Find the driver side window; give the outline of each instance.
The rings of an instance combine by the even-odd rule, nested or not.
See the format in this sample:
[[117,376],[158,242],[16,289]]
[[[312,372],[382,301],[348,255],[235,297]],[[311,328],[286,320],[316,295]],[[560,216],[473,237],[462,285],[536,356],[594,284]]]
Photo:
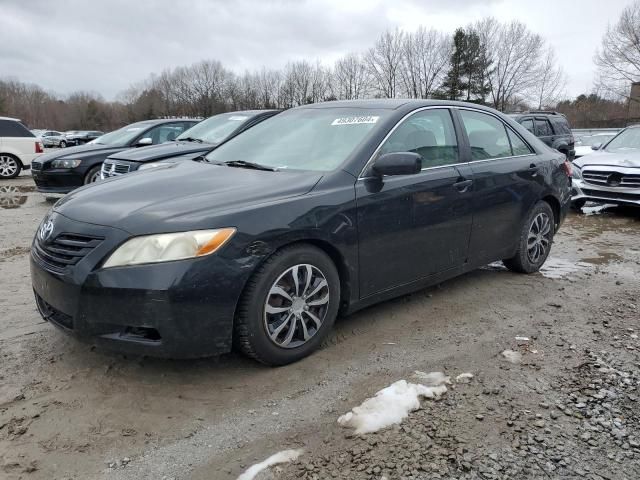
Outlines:
[[441,166],[458,163],[458,146],[452,119],[449,109],[428,109],[416,113],[401,123],[381,147],[379,154],[399,152],[410,152],[417,153],[423,157],[422,168]]

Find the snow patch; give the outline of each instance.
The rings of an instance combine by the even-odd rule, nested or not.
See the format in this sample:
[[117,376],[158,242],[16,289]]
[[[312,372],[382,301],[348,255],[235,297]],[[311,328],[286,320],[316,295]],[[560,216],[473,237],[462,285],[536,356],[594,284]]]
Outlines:
[[455,377],[456,384],[457,383],[469,383],[474,376],[472,373],[463,373]]
[[262,471],[274,465],[290,462],[296,460],[303,452],[302,448],[295,450],[285,450],[272,455],[262,462],[254,465],[249,468],[236,479],[238,480],[253,480],[256,475]]
[[424,374],[427,380],[432,383],[428,386],[420,384],[409,383],[405,380],[400,380],[377,392],[375,396],[366,400],[359,406],[355,407],[349,412],[339,417],[338,422],[341,426],[354,429],[357,435],[374,432],[392,425],[401,423],[407,417],[410,412],[420,409],[420,397],[431,398],[437,398],[446,392],[448,388],[443,384],[448,382],[450,378],[439,372],[435,372],[431,374]]
[[502,353],[503,357],[509,361],[510,362],[515,364],[519,364],[521,362],[522,358],[522,354],[519,352],[508,349],[509,350],[504,350]]

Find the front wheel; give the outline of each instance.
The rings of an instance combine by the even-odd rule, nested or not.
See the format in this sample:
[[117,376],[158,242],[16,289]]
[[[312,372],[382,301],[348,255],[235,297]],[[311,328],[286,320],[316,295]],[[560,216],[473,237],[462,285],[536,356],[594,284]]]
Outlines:
[[267,365],[284,365],[302,359],[317,349],[330,330],[336,318],[340,301],[340,280],[336,267],[330,257],[321,250],[310,245],[298,245],[285,248],[273,254],[258,270],[250,280],[241,299],[235,320],[235,341],[243,353]]
[[84,183],[85,185],[97,182],[101,179],[101,164],[90,169],[88,173],[86,174]]
[[67,145],[66,141],[62,140],[59,145],[60,148],[66,148]]
[[521,273],[530,273],[537,272],[544,263],[549,255],[555,231],[555,223],[553,211],[548,203],[540,201],[533,208],[523,225],[520,234],[517,252],[512,258],[503,260],[504,265],[510,270]]
[[0,179],[10,179],[14,178],[18,176],[22,168],[21,164],[16,158],[11,155],[5,154],[0,154]]

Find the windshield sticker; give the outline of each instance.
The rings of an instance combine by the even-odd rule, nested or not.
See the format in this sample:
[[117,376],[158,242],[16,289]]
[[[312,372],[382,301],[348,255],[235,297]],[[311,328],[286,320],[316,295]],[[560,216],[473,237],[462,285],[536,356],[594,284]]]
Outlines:
[[336,118],[330,125],[344,125],[365,124],[373,124],[377,122],[380,116],[355,116],[353,117],[348,117]]
[[229,116],[229,121],[243,121],[247,119],[249,117],[243,116],[231,116],[230,118]]

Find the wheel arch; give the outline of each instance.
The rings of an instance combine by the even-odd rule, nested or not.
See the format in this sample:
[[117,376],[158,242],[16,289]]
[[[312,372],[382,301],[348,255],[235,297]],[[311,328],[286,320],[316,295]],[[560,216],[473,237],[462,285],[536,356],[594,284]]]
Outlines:
[[554,218],[554,231],[557,231],[560,222],[561,214],[561,207],[560,202],[555,196],[551,195],[545,195],[541,200],[549,204],[553,212]]

